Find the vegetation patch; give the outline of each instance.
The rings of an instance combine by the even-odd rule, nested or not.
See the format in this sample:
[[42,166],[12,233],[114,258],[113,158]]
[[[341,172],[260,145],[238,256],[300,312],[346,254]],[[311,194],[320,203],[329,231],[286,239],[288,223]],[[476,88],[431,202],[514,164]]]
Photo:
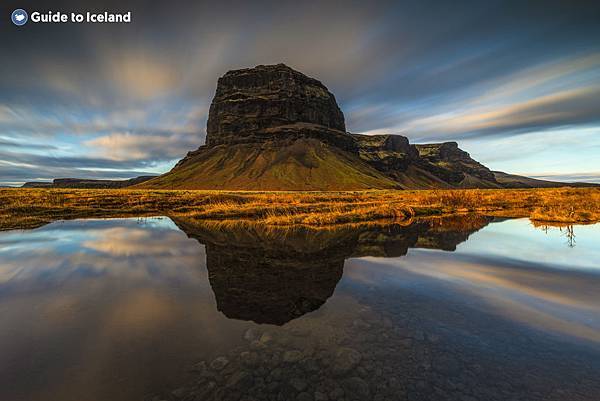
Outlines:
[[200,220],[240,220],[274,226],[297,225],[319,226],[384,220],[393,221],[408,220],[415,216],[429,216],[473,212],[500,215],[510,217],[529,217],[536,222],[589,223],[600,221],[600,188],[519,189],[422,190],[409,191],[393,190],[368,191],[315,192],[205,191],[201,190],[75,189],[19,189],[0,189],[0,229],[26,228],[38,226],[54,220],[93,217],[113,217],[155,215],[160,214],[174,217],[183,216]]

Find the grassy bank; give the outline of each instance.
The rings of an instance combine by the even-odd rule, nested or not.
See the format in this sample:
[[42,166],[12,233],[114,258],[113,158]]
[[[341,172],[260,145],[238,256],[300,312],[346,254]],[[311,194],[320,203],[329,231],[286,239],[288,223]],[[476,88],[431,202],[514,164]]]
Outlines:
[[0,229],[23,228],[37,226],[53,220],[92,217],[140,216],[158,214],[189,217],[208,220],[247,220],[272,225],[306,224],[316,226],[388,219],[403,220],[416,215],[420,216],[467,212],[478,212],[499,214],[516,217],[528,217],[537,221],[572,223],[588,223],[600,221],[600,189],[592,188],[527,189],[521,190],[447,190],[401,191],[327,192],[254,192],[163,190],[126,190],[20,189],[0,189]]

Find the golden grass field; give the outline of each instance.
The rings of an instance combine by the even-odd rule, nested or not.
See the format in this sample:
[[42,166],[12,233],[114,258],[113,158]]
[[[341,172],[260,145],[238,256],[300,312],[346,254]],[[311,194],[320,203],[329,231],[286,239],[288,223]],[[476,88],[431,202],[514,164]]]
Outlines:
[[144,216],[153,215],[181,216],[209,221],[234,220],[281,226],[297,224],[315,226],[383,220],[405,220],[414,217],[473,212],[514,217],[527,217],[538,222],[567,223],[591,223],[600,221],[600,188],[577,188],[494,190],[473,189],[469,190],[367,191],[332,192],[271,192],[225,191],[102,189],[16,189],[0,189],[0,230],[34,227],[54,220],[93,217]]

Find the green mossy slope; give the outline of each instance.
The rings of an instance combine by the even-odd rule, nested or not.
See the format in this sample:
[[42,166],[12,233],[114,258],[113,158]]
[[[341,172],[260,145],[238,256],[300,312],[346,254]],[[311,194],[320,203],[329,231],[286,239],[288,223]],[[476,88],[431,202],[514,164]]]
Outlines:
[[327,191],[400,188],[399,184],[366,164],[356,156],[315,139],[269,141],[261,143],[220,145],[208,148],[201,148],[169,172],[159,177],[136,186],[135,188],[170,189],[216,189],[239,190],[310,190]]

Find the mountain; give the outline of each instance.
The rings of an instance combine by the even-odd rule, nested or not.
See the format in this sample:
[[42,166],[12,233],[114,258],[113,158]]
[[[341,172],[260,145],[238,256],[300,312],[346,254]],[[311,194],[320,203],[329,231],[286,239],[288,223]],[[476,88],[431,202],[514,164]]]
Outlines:
[[114,189],[127,187],[142,183],[156,177],[157,176],[141,176],[125,180],[98,180],[90,179],[68,178],[61,178],[55,179],[51,182],[26,182],[21,186],[25,188],[70,188],[93,189]]
[[343,113],[338,107],[334,97],[323,84],[282,64],[247,69],[230,71],[219,79],[215,96],[210,107],[207,128],[206,144],[190,153],[169,172],[138,187],[150,188],[204,189],[326,190],[379,189],[399,187],[395,181],[359,158],[356,140],[346,132]]
[[206,144],[188,154],[168,173],[134,186],[137,188],[182,189],[275,190],[354,190],[377,189],[476,188],[494,188],[513,187],[517,181],[524,186],[544,186],[542,181],[526,179],[507,179],[473,159],[454,142],[416,145],[410,144],[408,138],[400,135],[359,135],[346,132],[344,116],[333,95],[322,83],[282,64],[229,71],[218,80],[216,92],[210,107],[207,125]]

